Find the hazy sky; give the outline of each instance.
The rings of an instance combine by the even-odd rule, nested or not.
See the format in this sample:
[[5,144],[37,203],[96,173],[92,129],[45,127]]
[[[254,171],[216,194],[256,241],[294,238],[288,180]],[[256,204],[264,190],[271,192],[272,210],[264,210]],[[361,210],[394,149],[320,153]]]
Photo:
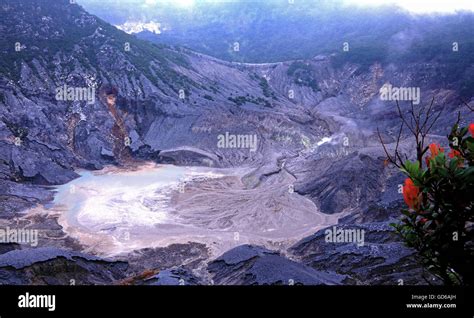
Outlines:
[[[460,10],[466,10],[474,12],[474,0],[339,0],[351,5],[368,6],[391,5],[396,5],[405,9],[413,13],[431,13],[435,12],[446,13],[453,13]],[[104,4],[113,2],[126,3],[145,7],[152,7],[158,4],[169,4],[188,10],[192,10],[194,4],[199,3],[213,3],[236,2],[240,1],[245,2],[267,2],[278,1],[280,4],[286,1],[296,4],[300,1],[304,1],[307,2],[312,0],[78,0],[79,3],[102,3]],[[315,4],[316,3],[322,0],[314,0]]]
[[421,13],[442,12],[447,13],[454,12],[457,10],[467,10],[474,11],[474,0],[397,0],[399,1],[391,0],[345,0],[346,2],[364,5],[395,4],[408,10],[414,13]]
[[[343,0],[348,3],[369,6],[389,4],[395,4],[408,10],[414,13],[421,13],[442,12],[447,13],[454,12],[457,10],[467,10],[474,11],[474,0]],[[171,3],[177,6],[191,8],[197,0],[142,0],[147,5],[153,6],[155,3],[163,2]],[[227,2],[233,0],[206,0],[210,2]],[[295,4],[299,0],[293,0]]]

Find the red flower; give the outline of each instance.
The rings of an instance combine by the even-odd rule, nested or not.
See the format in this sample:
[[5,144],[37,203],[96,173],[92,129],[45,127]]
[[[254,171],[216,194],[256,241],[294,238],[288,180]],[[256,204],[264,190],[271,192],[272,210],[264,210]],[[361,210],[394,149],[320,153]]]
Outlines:
[[456,157],[461,157],[461,153],[457,150],[453,149],[449,152],[448,156],[450,156],[448,157],[452,159]]
[[431,156],[429,156],[425,157],[425,162],[428,167],[429,167],[430,164],[429,164],[431,160],[441,153],[444,153],[444,148],[443,148],[436,144],[433,143],[429,145],[429,149],[431,153]]
[[423,224],[427,222],[429,220],[426,218],[422,218],[418,221],[422,224]]
[[414,185],[413,181],[409,178],[407,178],[403,187],[403,195],[405,203],[407,204],[409,208],[416,210],[419,208],[420,202],[420,197],[419,199],[420,192],[419,188]]
[[[451,159],[457,158],[462,159],[463,159],[462,155],[461,154],[458,150],[452,149],[448,155]],[[462,167],[464,165],[463,160],[459,160],[457,165],[458,167]]]
[[474,136],[474,123],[471,123],[468,128],[468,129],[471,134],[473,138]]

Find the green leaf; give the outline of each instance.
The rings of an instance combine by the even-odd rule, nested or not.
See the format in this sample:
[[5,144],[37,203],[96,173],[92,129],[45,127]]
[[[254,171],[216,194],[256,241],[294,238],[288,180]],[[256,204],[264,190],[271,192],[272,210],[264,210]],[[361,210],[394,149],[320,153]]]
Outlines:
[[456,158],[456,157],[451,160],[449,165],[449,169],[453,171],[457,169],[458,167],[458,163],[463,159]]
[[448,175],[448,170],[443,166],[442,166],[437,169],[437,170],[439,174],[440,175],[444,178],[446,178]]
[[468,148],[470,152],[474,152],[474,143],[469,140],[466,141],[467,148]]
[[416,185],[416,180],[419,179],[420,179],[421,175],[420,166],[417,160],[416,162],[407,161],[406,160],[405,165],[407,173],[412,179],[415,183]]
[[441,166],[445,166],[444,165],[446,161],[446,157],[444,153],[439,153],[435,158],[436,164]]

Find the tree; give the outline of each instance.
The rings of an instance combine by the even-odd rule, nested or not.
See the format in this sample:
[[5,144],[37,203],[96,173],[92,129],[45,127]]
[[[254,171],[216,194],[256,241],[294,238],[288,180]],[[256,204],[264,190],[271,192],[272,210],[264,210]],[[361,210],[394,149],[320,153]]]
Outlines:
[[[448,154],[444,148],[436,144],[425,145],[425,141],[429,132],[440,116],[442,109],[437,113],[431,111],[434,99],[427,109],[422,107],[416,112],[412,103],[409,113],[410,119],[405,116],[397,102],[398,112],[402,122],[396,143],[394,155],[389,154],[378,130],[379,137],[388,160],[407,175],[403,189],[403,195],[407,208],[402,210],[401,222],[392,225],[408,246],[415,248],[420,256],[424,266],[435,275],[442,279],[446,285],[462,284],[467,285],[473,285],[474,281],[473,269],[474,265],[474,217],[473,213],[474,203],[474,124],[464,127],[459,127],[460,114],[448,137],[450,150]],[[416,145],[416,161],[412,162],[407,157],[403,160],[399,149],[399,145],[404,127],[408,128],[415,139]]]

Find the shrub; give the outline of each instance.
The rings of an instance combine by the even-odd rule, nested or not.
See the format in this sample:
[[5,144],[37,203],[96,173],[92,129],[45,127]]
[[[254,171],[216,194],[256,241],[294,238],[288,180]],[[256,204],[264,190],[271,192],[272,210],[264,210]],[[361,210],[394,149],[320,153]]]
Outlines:
[[403,189],[403,196],[408,208],[403,210],[401,223],[392,225],[402,237],[408,246],[415,248],[419,253],[424,264],[431,272],[442,279],[446,285],[473,285],[474,251],[473,241],[474,169],[473,165],[474,157],[474,123],[468,127],[460,128],[456,123],[448,137],[450,149],[448,152],[437,144],[431,144],[425,158],[425,168],[420,161],[412,162],[406,161],[401,169],[407,176]]

